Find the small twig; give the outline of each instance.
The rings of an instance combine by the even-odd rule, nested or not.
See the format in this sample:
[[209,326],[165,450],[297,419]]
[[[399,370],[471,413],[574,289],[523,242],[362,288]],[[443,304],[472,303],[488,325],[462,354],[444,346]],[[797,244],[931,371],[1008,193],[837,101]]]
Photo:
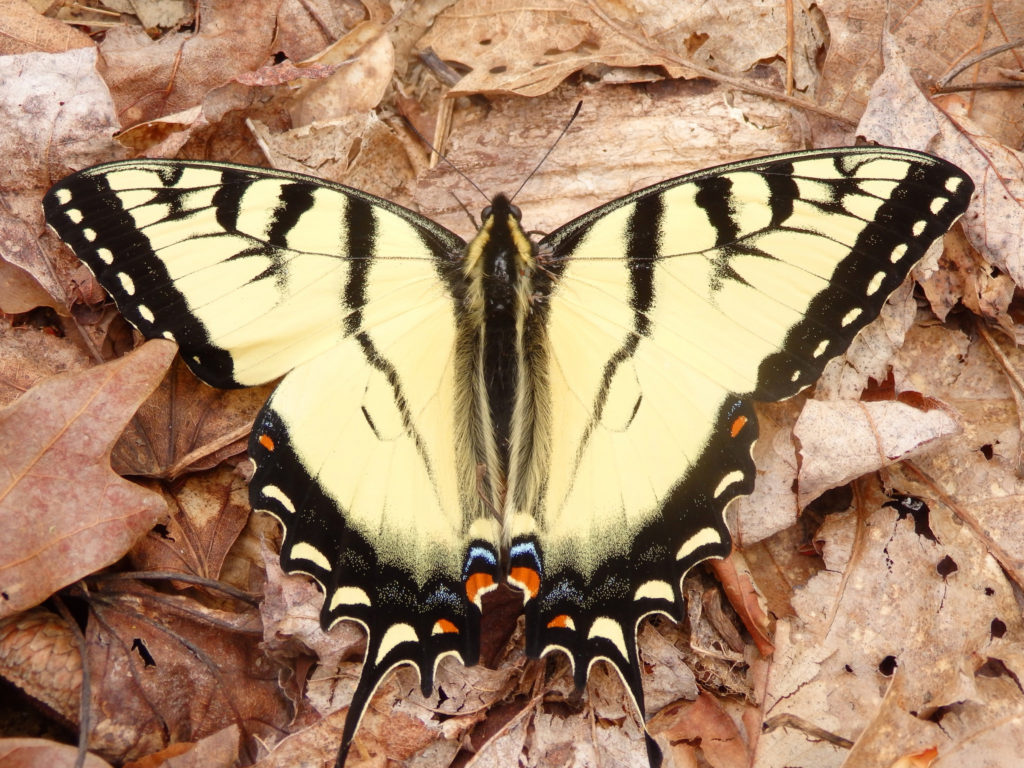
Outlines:
[[91,711],[91,673],[88,661],[88,650],[85,638],[76,621],[59,595],[55,594],[52,599],[60,615],[74,636],[80,652],[82,678],[80,692],[79,729],[78,750],[73,768],[83,768],[88,752],[88,741],[90,729]]
[[969,92],[987,90],[1007,90],[1024,88],[1024,82],[1006,81],[992,81],[988,82],[979,82],[958,86],[955,85],[951,86],[938,87],[931,89],[931,94],[943,94],[959,92]]
[[767,719],[764,724],[762,730],[766,733],[778,728],[792,728],[810,736],[844,749],[852,749],[854,742],[821,728],[806,720],[794,714],[784,714]]
[[[972,66],[986,59],[1008,50],[1024,46],[1024,38],[1019,38],[1015,40],[982,52],[970,58],[963,62],[956,68],[949,73],[938,80],[936,84],[936,92],[951,92],[944,90],[951,80]],[[955,90],[974,90],[979,84],[974,84],[974,88],[966,86]]]
[[244,591],[225,583],[203,577],[185,573],[158,571],[144,571],[139,572],[105,573],[92,575],[89,580],[98,581],[139,580],[144,581],[180,581],[208,588],[217,591],[251,605],[256,606],[260,603],[260,597]]

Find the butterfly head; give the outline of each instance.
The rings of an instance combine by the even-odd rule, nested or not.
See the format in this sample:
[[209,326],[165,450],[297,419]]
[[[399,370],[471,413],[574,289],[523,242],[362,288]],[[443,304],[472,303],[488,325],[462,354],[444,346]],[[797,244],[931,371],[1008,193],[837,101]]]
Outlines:
[[497,195],[482,213],[482,226],[467,248],[464,270],[471,283],[477,285],[488,313],[514,314],[522,296],[529,295],[529,282],[535,266],[535,246],[521,226],[521,211],[504,195]]

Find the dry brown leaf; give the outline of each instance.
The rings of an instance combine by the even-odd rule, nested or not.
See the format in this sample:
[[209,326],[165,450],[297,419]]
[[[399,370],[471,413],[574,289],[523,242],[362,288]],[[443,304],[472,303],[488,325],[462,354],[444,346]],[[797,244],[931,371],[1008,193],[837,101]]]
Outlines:
[[49,306],[57,308],[58,304],[27,271],[0,258],[0,312],[8,314],[19,314],[41,306]]
[[0,498],[0,517],[6,530],[18,533],[0,538],[0,583],[3,588],[0,617],[34,606],[60,588],[116,561],[166,512],[160,497],[112,474],[108,455],[114,440],[143,399],[155,388],[176,350],[174,344],[151,341],[128,357],[79,373],[58,375],[41,382],[0,413],[0,454],[5,482]]
[[[890,40],[886,37],[886,69],[873,90],[887,97],[873,101],[862,117],[859,132],[882,143],[904,146],[904,142],[927,138],[926,147],[950,159],[970,174],[977,187],[972,204],[962,221],[970,242],[988,262],[1010,276],[1018,287],[1024,284],[1024,154],[1003,145],[984,133],[961,109],[949,115],[933,110],[911,76],[910,70]],[[901,119],[908,109],[916,116],[914,120]],[[951,111],[954,104],[946,102]]]
[[960,412],[964,428],[964,435],[941,451],[916,458],[913,466],[931,485],[928,494],[938,494],[947,499],[1016,583],[1024,585],[1024,533],[1020,525],[1020,509],[1024,499],[1024,482],[1021,478],[1021,412],[1013,391],[1017,388],[1017,371],[1024,370],[1024,353],[1004,342],[997,342],[1001,358],[994,357],[992,348],[984,337],[970,340],[959,333],[939,328],[915,329],[898,361],[898,369],[911,386],[921,386]]
[[[421,49],[431,49],[443,60],[460,62],[471,70],[449,91],[452,96],[479,93],[503,93],[537,97],[552,90],[574,72],[599,65],[614,67],[663,67],[673,77],[682,76],[686,70],[654,50],[639,47],[586,3],[553,1],[545,4],[527,6],[514,0],[463,0],[439,16],[427,34],[418,42]],[[639,37],[645,33],[641,27],[628,30]],[[632,14],[626,24],[639,22],[640,16]]]
[[667,708],[650,722],[650,732],[661,736],[671,745],[668,754],[680,765],[700,764],[698,755],[714,768],[745,768],[751,764],[744,737],[731,717],[714,697],[707,693],[701,693],[694,702]]
[[394,66],[394,47],[384,28],[374,22],[364,22],[306,63],[340,65],[337,71],[324,80],[310,80],[298,86],[294,94],[290,111],[293,127],[300,127],[316,122],[326,122],[357,114],[364,114],[378,106],[391,82]]
[[[1024,632],[1009,585],[978,539],[940,504],[932,504],[925,535],[917,531],[913,520],[902,520],[875,488],[862,484],[865,492],[854,512],[829,517],[821,533],[827,570],[812,579],[794,601],[799,618],[780,622],[776,640],[779,648],[769,679],[766,719],[770,721],[786,714],[856,743],[882,705],[887,673],[903,676],[900,708],[905,713],[924,713],[962,701],[980,701],[974,673],[987,656],[1004,656],[1004,650],[1024,638]],[[786,761],[836,765],[836,744],[814,739],[794,728],[779,728],[761,736],[758,749]],[[878,742],[869,762],[883,764],[915,746],[915,729],[898,728],[898,736]],[[1003,622],[1006,636],[997,642],[992,635],[992,621]],[[952,572],[939,566],[948,558],[956,563]],[[936,735],[925,717],[915,722]]]
[[274,384],[235,390],[218,390],[198,380],[178,356],[157,391],[140,406],[138,414],[115,447],[112,457],[112,465],[120,474],[158,478],[176,479],[186,472],[211,468],[226,458],[244,452],[253,419],[273,389]]
[[168,520],[162,530],[152,531],[132,549],[131,558],[134,569],[184,573],[214,580],[221,579],[221,569],[229,551],[248,520],[250,511],[246,483],[229,467],[222,467],[212,471],[188,477],[165,491],[169,514]]
[[[824,6],[830,38],[827,55],[820,73],[817,98],[821,105],[855,120],[860,117],[872,86],[882,73],[883,30],[889,28],[906,61],[912,62],[918,78],[935,80],[944,75],[955,65],[982,49],[988,49],[1021,35],[1024,9],[1018,3],[1008,2],[980,5],[972,0],[900,0],[890,3],[831,3]],[[1003,141],[1020,134],[1023,122],[1021,91],[982,90],[970,94],[976,110],[988,124],[986,133],[997,125]],[[985,60],[957,78],[956,83],[1000,80],[995,68],[1020,63],[1011,50],[998,57]],[[986,16],[985,7],[993,12]]]
[[58,716],[63,722],[78,724],[81,704],[82,664],[80,648],[71,629],[64,620],[52,612],[42,609],[31,610],[0,620],[0,675],[27,695]]
[[0,323],[0,406],[8,405],[37,383],[54,374],[81,370],[89,366],[92,362],[83,351],[71,340],[31,326],[13,327],[7,323]]
[[87,630],[88,655],[92,676],[92,727],[89,738],[90,748],[118,762],[154,753],[170,742],[197,741],[235,724],[243,733],[243,750],[252,761],[252,738],[276,737],[290,717],[277,685],[275,671],[259,648],[261,633],[255,612],[237,614],[203,607],[194,601],[159,593],[145,586],[117,580],[102,588],[94,588],[89,597],[91,615]]
[[172,744],[163,750],[124,764],[122,768],[217,768],[237,765],[240,759],[239,744],[241,729],[236,725],[231,725],[196,742],[181,742]]
[[306,60],[336,41],[348,31],[364,20],[366,8],[358,3],[336,3],[329,0],[284,0],[278,10],[276,35],[277,44],[288,59],[295,62]]
[[30,3],[23,0],[0,0],[0,56],[8,56],[35,52],[58,53],[73,49],[94,48],[94,43],[90,38],[78,30],[59,21],[41,15]]
[[114,97],[121,123],[126,126],[184,110],[201,103],[210,91],[228,83],[240,74],[257,69],[273,54],[272,41],[278,0],[222,0],[204,7],[195,32],[173,32],[153,41],[139,28],[120,26],[109,30],[100,48],[106,67],[106,80]]

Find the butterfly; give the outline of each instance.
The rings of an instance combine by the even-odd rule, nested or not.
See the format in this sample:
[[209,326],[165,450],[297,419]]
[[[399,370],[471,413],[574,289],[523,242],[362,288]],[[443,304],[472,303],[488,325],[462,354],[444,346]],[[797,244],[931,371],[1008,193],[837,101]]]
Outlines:
[[[469,242],[407,208],[351,188],[294,173],[213,162],[141,159],[90,167],[55,184],[43,201],[47,220],[145,336],[172,339],[196,376],[215,387],[246,387],[284,377],[255,420],[250,442],[252,506],[276,516],[284,528],[281,562],[287,572],[308,574],[324,589],[323,627],[348,619],[364,626],[368,637],[364,664],[348,713],[338,757],[342,765],[372,694],[391,669],[411,664],[428,696],[439,660],[452,654],[469,666],[479,661],[481,600],[503,580],[522,593],[527,653],[536,658],[557,650],[567,655],[580,688],[596,660],[607,660],[622,678],[643,720],[643,688],[636,640],[639,623],[653,613],[682,618],[681,578],[698,562],[728,556],[732,543],[723,516],[730,501],[753,490],[756,420],[752,402],[786,399],[814,382],[828,361],[841,354],[928,249],[967,208],[974,186],[960,168],[924,153],[895,148],[859,147],[798,152],[744,161],[681,176],[613,200],[533,242],[511,200],[499,194],[483,212],[480,230]],[[661,763],[659,746],[646,734],[650,765]]]

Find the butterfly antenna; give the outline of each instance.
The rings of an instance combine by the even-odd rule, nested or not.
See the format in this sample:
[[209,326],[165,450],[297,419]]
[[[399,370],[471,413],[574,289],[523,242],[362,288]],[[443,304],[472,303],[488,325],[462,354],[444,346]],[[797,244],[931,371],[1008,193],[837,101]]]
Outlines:
[[559,135],[546,152],[533,170],[524,180],[520,186],[510,198],[510,202],[514,200],[525,186],[545,162],[549,156],[567,132],[580,113],[582,106],[582,100],[577,103],[576,108]]
[[[492,200],[483,191],[471,178],[453,163],[430,142],[416,127],[411,120],[406,119],[407,124],[413,132],[438,158],[449,166],[482,196],[488,204]],[[465,205],[461,206],[465,209]]]

